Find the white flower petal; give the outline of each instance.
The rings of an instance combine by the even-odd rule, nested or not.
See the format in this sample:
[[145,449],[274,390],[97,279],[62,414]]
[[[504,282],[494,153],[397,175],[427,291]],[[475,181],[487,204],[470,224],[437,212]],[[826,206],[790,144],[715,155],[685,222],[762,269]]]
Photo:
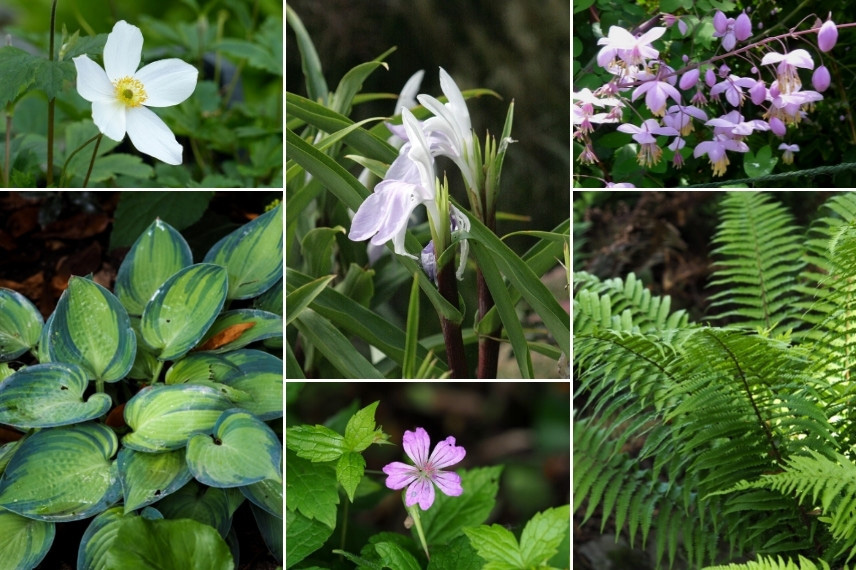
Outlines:
[[103,69],[84,54],[73,59],[77,72],[77,92],[86,100],[92,102],[98,102],[115,101],[115,89]]
[[112,31],[108,36],[104,49],[103,56],[106,74],[111,81],[115,81],[124,77],[132,76],[139,66],[143,42],[143,37],[140,29],[120,19],[114,26]]
[[405,84],[400,94],[395,107],[395,115],[400,114],[402,109],[406,108],[410,109],[417,105],[416,96],[419,90],[424,74],[424,70],[419,70],[412,75]]
[[440,82],[441,88],[448,101],[447,105],[455,116],[457,124],[465,137],[471,131],[471,122],[465,100],[460,90],[450,75],[441,67],[440,70]]
[[163,107],[175,105],[184,101],[193,93],[197,82],[198,70],[191,65],[178,59],[167,59],[148,64],[135,73],[134,77],[142,83],[146,92],[147,98],[144,104],[150,107]]
[[104,135],[113,140],[118,142],[124,138],[126,131],[127,107],[116,99],[106,101],[98,101],[92,103],[92,117],[95,124]]
[[126,113],[127,131],[132,143],[139,151],[154,157],[168,164],[177,165],[182,163],[182,146],[178,144],[172,132],[166,125],[155,113],[143,106],[129,108]]

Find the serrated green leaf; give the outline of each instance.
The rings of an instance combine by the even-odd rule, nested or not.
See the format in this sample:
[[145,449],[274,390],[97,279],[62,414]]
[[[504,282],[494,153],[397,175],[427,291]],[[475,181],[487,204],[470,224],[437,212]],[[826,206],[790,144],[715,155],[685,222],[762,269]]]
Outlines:
[[292,450],[299,456],[314,462],[324,462],[336,460],[346,451],[343,436],[324,426],[319,425],[313,426],[303,425],[288,428],[286,432],[286,447]]
[[125,422],[133,431],[123,437],[123,443],[130,448],[145,452],[158,452],[178,449],[185,446],[191,435],[198,433],[209,433],[223,412],[233,405],[221,392],[205,386],[181,384],[179,385],[155,385],[143,389],[127,402],[124,411]]
[[[108,155],[99,157],[95,160],[89,176],[89,182],[102,182],[122,176],[139,179],[147,179],[152,178],[154,171],[152,167],[144,162],[140,156],[121,153],[113,153]],[[86,169],[76,173],[79,177],[84,178],[89,167],[89,162],[86,162]]]
[[194,223],[201,218],[214,194],[213,191],[148,191],[144,192],[122,192],[115,213],[115,220],[110,238],[110,250],[131,245],[146,229],[154,219],[158,218],[180,231]]
[[188,467],[195,478],[203,484],[214,487],[235,487],[255,483],[265,479],[281,479],[279,468],[282,457],[281,445],[275,433],[264,423],[248,412],[234,409],[224,412],[213,427],[212,435],[200,434],[192,436],[188,442],[186,455]]
[[397,544],[392,542],[378,542],[374,546],[384,566],[398,570],[421,570],[421,566],[414,556],[409,552]]
[[78,364],[85,369],[91,378],[107,382],[114,382],[125,377],[133,365],[136,352],[136,337],[131,327],[127,312],[116,297],[102,286],[82,277],[71,277],[54,313],[50,317],[45,338],[50,361]]
[[286,504],[289,511],[299,511],[308,518],[317,520],[328,526],[332,530],[336,525],[337,506],[340,500],[337,490],[337,476],[334,467],[328,463],[312,463],[292,453],[287,451],[285,460]]
[[381,429],[375,429],[375,413],[380,401],[377,401],[356,412],[349,420],[346,427],[344,437],[344,444],[345,448],[355,452],[362,451],[378,440],[386,440]]
[[180,270],[192,264],[192,253],[187,243],[178,231],[162,220],[156,218],[136,240],[120,266],[117,275],[115,291],[117,297],[131,315],[141,315],[146,305],[161,285]]
[[184,486],[192,477],[185,459],[185,450],[181,449],[170,452],[158,453],[142,453],[126,447],[118,453],[117,462],[123,490],[125,514],[156,502]]
[[427,570],[481,570],[485,561],[480,557],[472,546],[467,536],[461,535],[446,545],[435,545],[430,548],[431,558],[428,565]]
[[461,477],[461,484],[464,490],[463,494],[457,497],[450,497],[442,493],[437,493],[434,504],[430,509],[421,513],[422,522],[426,533],[426,538],[429,543],[446,543],[460,535],[463,528],[482,524],[487,518],[495,505],[500,475],[504,467],[500,465],[491,467],[477,468],[469,470],[455,470]]
[[49,100],[55,98],[64,90],[66,83],[71,84],[76,80],[76,71],[73,62],[69,61],[51,61],[47,59],[39,58],[34,63],[34,88],[44,91]]
[[517,540],[513,534],[501,525],[495,524],[489,526],[483,525],[463,530],[480,557],[492,564],[491,568],[523,569],[527,567],[522,558]]
[[351,452],[347,452],[340,457],[336,465],[336,476],[338,481],[345,490],[350,501],[353,502],[356,489],[360,482],[364,474],[366,462],[361,453]]
[[0,288],[0,362],[12,360],[35,347],[38,343],[44,322],[40,312],[28,299],[19,293],[10,289]]
[[188,266],[171,277],[158,288],[144,309],[140,326],[140,330],[143,340],[157,355],[158,359],[163,361],[177,359],[185,354],[199,342],[218,316],[225,302],[228,288],[227,272],[221,266],[207,263]]
[[279,205],[221,239],[209,251],[203,260],[207,263],[214,263],[226,268],[229,282],[228,299],[244,299],[254,297],[266,291],[275,283],[282,278],[283,236],[282,205]]
[[27,517],[43,521],[63,522],[88,518],[100,512],[119,498],[121,491],[115,467],[110,459],[118,450],[118,441],[112,429],[100,424],[89,423],[66,427],[48,428],[33,434],[21,442],[5,469],[0,485],[0,506]]
[[306,517],[300,513],[289,509],[286,513],[285,522],[286,547],[285,566],[290,568],[323,546],[333,532],[333,528],[320,521]]
[[561,507],[551,508],[535,514],[525,526],[520,539],[520,550],[522,558],[527,566],[536,566],[543,565],[556,554],[558,547],[569,531],[570,505],[565,505]]
[[26,91],[27,87],[34,81],[34,69],[38,58],[19,48],[10,46],[0,47],[0,76],[3,80],[0,84],[0,107],[4,107]]
[[33,568],[37,567],[49,550],[55,537],[55,523],[36,520],[24,517],[10,511],[0,510],[0,550],[3,554],[0,564],[0,568],[7,569]]
[[46,363],[26,367],[13,374],[0,383],[0,423],[22,428],[42,428],[73,424],[95,419],[107,413],[113,404],[109,395],[102,393],[94,393],[84,400],[84,394],[88,387],[89,381],[84,370],[77,365],[62,363]]

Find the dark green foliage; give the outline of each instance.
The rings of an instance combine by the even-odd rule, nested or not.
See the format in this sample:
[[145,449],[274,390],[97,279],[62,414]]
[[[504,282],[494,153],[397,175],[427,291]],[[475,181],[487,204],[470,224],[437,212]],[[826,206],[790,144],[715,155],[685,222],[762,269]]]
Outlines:
[[786,209],[760,193],[734,192],[722,200],[712,283],[720,289],[712,298],[717,318],[732,324],[716,327],[691,323],[684,311],[670,312],[669,298],[653,296],[634,275],[603,281],[587,273],[574,273],[574,361],[577,384],[574,432],[574,507],[587,520],[596,513],[602,517],[601,531],[614,520],[616,534],[627,533],[631,545],[654,541],[655,567],[671,567],[681,558],[693,569],[742,556],[758,556],[757,562],[716,568],[840,568],[856,555],[856,469],[852,448],[856,440],[856,418],[853,413],[854,396],[850,375],[856,348],[856,198],[851,194],[833,197],[805,237]]

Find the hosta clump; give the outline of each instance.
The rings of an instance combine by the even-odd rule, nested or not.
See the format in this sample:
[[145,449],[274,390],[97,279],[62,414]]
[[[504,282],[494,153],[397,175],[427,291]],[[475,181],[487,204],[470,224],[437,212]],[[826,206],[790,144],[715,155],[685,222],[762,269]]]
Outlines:
[[[45,322],[33,304],[13,290],[0,290],[0,423],[25,432],[19,440],[0,446],[0,549],[3,568],[33,568],[44,558],[53,541],[56,523],[94,517],[80,544],[77,561],[79,569],[140,567],[217,569],[234,568],[239,556],[231,519],[237,508],[247,499],[264,541],[277,559],[282,559],[282,446],[280,441],[282,410],[282,340],[282,214],[280,205],[218,241],[198,264],[183,237],[166,223],[156,219],[131,247],[118,272],[114,293],[85,277],[72,277],[53,314]],[[25,367],[18,361],[29,351],[39,362]]]

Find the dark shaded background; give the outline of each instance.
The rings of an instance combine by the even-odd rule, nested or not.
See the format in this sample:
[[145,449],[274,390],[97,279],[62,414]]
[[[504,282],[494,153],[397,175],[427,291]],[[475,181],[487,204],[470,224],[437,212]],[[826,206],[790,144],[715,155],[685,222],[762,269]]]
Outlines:
[[[552,229],[569,215],[569,118],[570,4],[565,0],[514,0],[455,2],[432,0],[297,0],[289,3],[306,26],[318,52],[329,89],[334,89],[343,75],[354,66],[373,59],[392,46],[399,47],[388,59],[389,72],[379,69],[366,81],[364,92],[399,93],[407,79],[418,69],[426,70],[420,92],[441,96],[438,73],[440,65],[448,71],[462,90],[482,87],[494,90],[504,98],[500,101],[488,96],[467,101],[476,135],[483,144],[485,131],[500,135],[510,100],[516,101],[512,137],[520,142],[511,146],[504,162],[499,210],[532,217],[532,222],[499,222],[498,234],[525,229]],[[305,96],[306,92],[294,35],[288,27],[286,33],[286,89]],[[357,107],[352,117],[356,119],[389,115],[395,102],[387,100]],[[457,174],[450,176],[454,196],[466,203]],[[522,249],[531,245],[531,239],[511,244]]]

